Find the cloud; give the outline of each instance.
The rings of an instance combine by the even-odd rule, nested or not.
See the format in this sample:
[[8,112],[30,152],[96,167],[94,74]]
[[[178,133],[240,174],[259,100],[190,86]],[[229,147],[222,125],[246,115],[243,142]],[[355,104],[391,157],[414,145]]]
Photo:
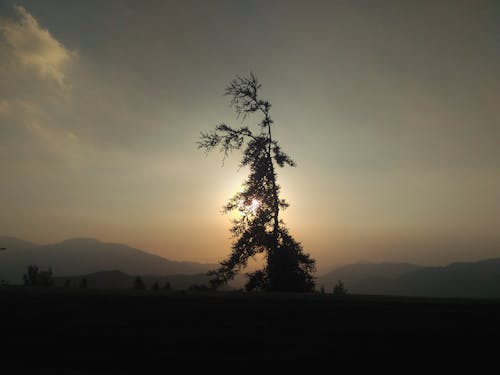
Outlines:
[[16,69],[20,67],[26,70],[34,72],[42,79],[50,80],[55,82],[61,87],[65,87],[65,70],[68,64],[76,57],[76,53],[68,50],[50,34],[48,30],[42,28],[38,23],[36,19],[21,6],[13,6],[16,16],[14,19],[0,18],[0,33],[3,41],[1,54],[5,61],[10,65],[10,69]]
[[20,6],[7,7],[3,6],[0,18],[0,87],[0,166],[13,161],[23,161],[32,160],[49,162],[74,160],[74,155],[80,152],[76,130],[68,128],[70,121],[63,121],[57,116],[60,109],[68,107],[72,83],[68,76],[69,69],[76,66],[77,54],[67,48],[50,34],[26,9]]

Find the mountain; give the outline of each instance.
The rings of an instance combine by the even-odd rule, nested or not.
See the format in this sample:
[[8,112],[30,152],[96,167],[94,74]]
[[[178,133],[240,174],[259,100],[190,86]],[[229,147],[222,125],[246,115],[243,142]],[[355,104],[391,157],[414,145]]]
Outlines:
[[0,278],[14,284],[22,282],[22,276],[29,264],[36,264],[42,269],[52,268],[55,276],[82,275],[100,271],[119,270],[130,275],[143,275],[148,274],[164,276],[175,274],[195,274],[204,273],[216,265],[188,262],[172,261],[122,244],[106,243],[94,239],[84,238],[66,240],[59,243],[47,245],[37,245],[11,237],[0,237],[0,247],[6,247],[6,251],[0,251]]
[[25,249],[32,248],[38,245],[35,244],[27,241],[25,241],[14,237],[4,236],[0,236],[0,248],[11,249]]
[[343,267],[319,278],[318,285],[324,285],[327,291],[331,291],[332,285],[339,279],[343,281],[348,291],[354,294],[370,294],[439,297],[474,298],[500,298],[500,258],[473,262],[453,263],[445,267],[424,267],[407,264],[360,264]]
[[331,291],[336,283],[340,280],[351,289],[356,287],[357,283],[361,282],[367,279],[385,278],[392,279],[396,278],[420,268],[419,266],[407,263],[357,263],[340,267],[318,278],[318,285],[323,285],[327,291]]
[[[88,288],[115,289],[130,289],[133,285],[135,277],[115,269],[114,271],[103,271],[84,275],[60,277],[55,277],[55,286],[63,286],[68,281],[70,287],[78,287],[82,279],[86,279]],[[148,289],[157,281],[161,288],[169,281],[172,289],[177,290],[182,290],[187,289],[193,285],[209,285],[209,277],[205,274],[195,274],[193,275],[181,275],[159,276],[150,275],[148,276],[141,276]]]

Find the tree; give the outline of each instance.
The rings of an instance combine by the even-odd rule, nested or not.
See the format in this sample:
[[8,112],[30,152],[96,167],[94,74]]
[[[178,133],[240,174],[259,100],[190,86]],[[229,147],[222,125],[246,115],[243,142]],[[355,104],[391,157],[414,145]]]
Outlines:
[[160,287],[158,282],[154,282],[151,287],[151,290],[154,291],[159,291]]
[[273,120],[270,115],[271,102],[261,99],[259,92],[261,85],[253,73],[248,77],[237,76],[226,88],[225,95],[231,97],[230,104],[236,111],[237,115],[244,120],[252,114],[260,114],[261,118],[256,132],[245,126],[234,128],[222,123],[209,133],[202,133],[198,147],[208,153],[218,148],[223,154],[223,160],[233,151],[241,151],[243,156],[239,167],[249,167],[249,174],[243,185],[242,191],[234,195],[222,209],[226,214],[237,209],[240,213],[240,218],[234,219],[231,231],[233,239],[231,255],[221,263],[218,269],[210,272],[212,285],[217,287],[226,283],[248,264],[248,260],[259,254],[264,254],[266,262],[264,268],[248,275],[246,290],[290,291],[314,291],[314,279],[312,275],[315,269],[315,261],[305,254],[300,243],[295,241],[279,216],[280,212],[288,207],[288,203],[280,197],[280,187],[277,181],[277,167],[296,166],[295,162],[282,150],[277,140],[272,137]]
[[40,270],[36,264],[27,266],[27,273],[23,275],[23,280],[25,285],[30,286],[53,286],[54,282],[52,275],[52,271],[50,267],[47,271]]
[[143,280],[140,276],[136,276],[133,283],[133,288],[139,290],[145,290],[146,288],[146,286]]
[[333,291],[333,295],[338,296],[343,296],[347,295],[347,290],[341,280],[339,280],[337,284],[334,287]]
[[170,291],[172,289],[171,286],[170,282],[167,281],[163,287],[163,290],[166,291]]

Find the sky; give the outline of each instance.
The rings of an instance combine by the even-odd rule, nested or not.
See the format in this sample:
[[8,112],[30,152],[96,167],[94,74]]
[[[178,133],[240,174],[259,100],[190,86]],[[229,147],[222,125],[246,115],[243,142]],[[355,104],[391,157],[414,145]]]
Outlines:
[[[319,273],[346,263],[391,261],[433,265],[500,256],[500,5],[493,1],[256,1],[0,1],[0,234],[48,244],[73,237],[93,237],[104,241],[124,243],[172,259],[217,263],[230,253],[230,218],[221,214],[222,205],[240,188],[247,170],[238,168],[238,154],[222,163],[220,154],[203,155],[195,146],[200,134],[222,122],[237,126],[241,125],[223,92],[234,76],[254,72],[262,84],[261,95],[272,103],[273,133],[298,167],[278,170],[283,195],[291,205],[283,216],[292,234],[317,261]],[[252,128],[261,119],[250,116],[244,124]]]

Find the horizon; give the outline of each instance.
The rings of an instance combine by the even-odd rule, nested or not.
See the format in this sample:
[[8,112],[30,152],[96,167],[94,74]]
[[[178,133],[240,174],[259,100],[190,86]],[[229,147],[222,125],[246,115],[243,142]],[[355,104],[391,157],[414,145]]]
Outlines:
[[[440,264],[422,264],[411,262],[399,262],[388,259],[380,261],[371,261],[361,260],[350,263],[336,265],[322,272],[316,274],[316,276],[321,277],[344,267],[363,265],[410,265],[425,268],[438,268],[447,267],[455,264],[470,263],[470,264],[480,262],[495,260],[500,260],[500,255],[496,257],[481,258],[470,260],[458,260]],[[90,237],[76,237],[68,238],[58,241],[47,243],[38,243],[24,239],[12,236],[0,235],[0,240],[5,238],[13,240],[26,242],[35,246],[39,246],[43,247],[56,245],[72,241],[90,241],[99,243],[105,245],[118,245],[130,248],[134,250],[138,250],[148,255],[159,256],[168,261],[180,263],[191,263],[203,265],[215,265],[218,263],[210,263],[200,262],[178,259],[173,259],[139,248],[130,245],[126,243],[104,241],[98,238]],[[127,273],[118,269],[111,269],[109,270],[96,271],[92,273],[118,271],[125,273]],[[156,276],[153,274],[149,274],[145,273],[144,276]],[[249,267],[253,267],[251,264]]]
[[[230,252],[230,218],[219,213],[230,196],[240,190],[247,169],[238,170],[237,154],[229,157],[222,167],[219,153],[206,157],[195,148],[200,133],[220,123],[241,125],[223,94],[225,86],[237,75],[256,74],[262,84],[262,96],[270,100],[275,124],[273,133],[299,166],[278,171],[278,180],[291,207],[283,214],[292,234],[317,261],[319,275],[338,266],[362,262],[375,263],[387,262],[437,266],[500,257],[500,147],[500,115],[496,106],[500,93],[500,52],[496,38],[500,30],[500,15],[494,1],[396,3],[387,1],[315,2],[315,6],[295,1],[219,1],[209,4],[202,2],[74,2],[10,0],[0,2],[0,208],[0,228],[6,235],[44,245],[79,237],[130,246],[173,261],[219,264]],[[257,118],[250,116],[243,124],[255,129]]]

